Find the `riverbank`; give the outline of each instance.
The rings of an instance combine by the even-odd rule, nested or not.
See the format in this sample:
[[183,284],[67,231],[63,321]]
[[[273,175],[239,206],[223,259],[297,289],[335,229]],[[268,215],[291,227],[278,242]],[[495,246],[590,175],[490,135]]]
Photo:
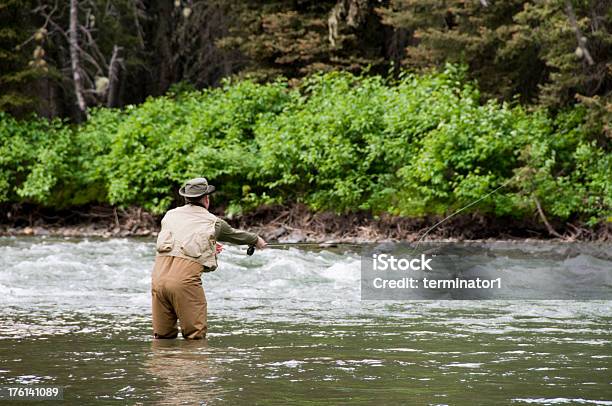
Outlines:
[[[291,206],[265,206],[245,215],[227,219],[232,226],[257,232],[269,241],[290,242],[324,242],[328,241],[356,243],[387,240],[406,241],[416,241],[423,237],[430,240],[482,240],[486,239],[505,240],[530,239],[547,240],[553,239],[571,241],[612,241],[612,223],[602,224],[589,228],[583,225],[570,223],[560,224],[552,223],[536,214],[528,221],[504,217],[494,217],[475,213],[456,215],[432,229],[443,217],[408,218],[386,215],[376,216],[363,212],[339,215],[328,211],[315,213],[303,205],[296,204]],[[138,207],[123,209],[107,206],[93,206],[77,210],[51,211],[38,207],[14,206],[5,209],[0,219],[0,236],[37,236],[96,237],[106,238],[117,237],[153,237],[157,235],[161,218]],[[223,217],[225,209],[221,208],[212,212]]]

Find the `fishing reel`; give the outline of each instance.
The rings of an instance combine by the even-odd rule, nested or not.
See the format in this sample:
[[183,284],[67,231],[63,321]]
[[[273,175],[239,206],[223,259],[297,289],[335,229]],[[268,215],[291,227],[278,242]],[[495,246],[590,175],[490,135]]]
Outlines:
[[249,246],[247,250],[247,254],[248,256],[252,256],[254,254],[255,250],[255,246],[254,245],[250,245],[252,246]]

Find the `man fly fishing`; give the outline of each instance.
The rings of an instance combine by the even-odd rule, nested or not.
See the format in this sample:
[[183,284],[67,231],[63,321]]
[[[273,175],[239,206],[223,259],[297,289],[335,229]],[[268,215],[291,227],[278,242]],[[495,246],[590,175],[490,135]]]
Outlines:
[[185,198],[185,205],[168,211],[162,219],[161,228],[156,244],[157,253],[152,274],[152,314],[154,339],[176,338],[178,334],[177,319],[180,323],[182,336],[187,339],[203,339],[207,331],[207,303],[201,280],[201,272],[211,272],[217,268],[217,256],[223,248],[217,241],[252,246],[261,249],[266,248],[266,242],[256,234],[234,229],[225,221],[216,217],[208,211],[210,202],[209,195],[215,191],[215,187],[209,184],[205,178],[196,178],[189,181],[179,190],[179,194]]

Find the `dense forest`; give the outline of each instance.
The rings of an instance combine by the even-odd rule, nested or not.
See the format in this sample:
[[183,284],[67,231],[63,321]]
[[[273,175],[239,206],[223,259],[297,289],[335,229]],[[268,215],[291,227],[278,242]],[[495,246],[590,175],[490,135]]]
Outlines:
[[555,234],[549,221],[588,226],[609,224],[612,216],[612,0],[448,0],[220,1],[73,0],[62,1],[3,0],[0,4],[0,180],[0,203],[30,203],[60,208],[91,204],[136,205],[159,214],[176,198],[172,190],[189,175],[203,174],[225,186],[220,200],[236,213],[267,204],[303,202],[313,210],[360,211],[408,216],[443,215],[505,184],[505,189],[471,209],[484,213],[538,218]]
[[358,0],[310,1],[258,1],[210,0],[206,1],[84,0],[56,1],[4,0],[0,6],[0,72],[1,109],[20,115],[33,110],[45,117],[67,117],[79,121],[91,106],[120,107],[166,93],[172,85],[199,89],[218,85],[225,76],[252,77],[260,81],[268,81],[280,76],[297,80],[311,73],[334,70],[398,75],[402,68],[425,70],[452,62],[467,63],[470,77],[477,80],[485,98],[536,104],[556,109],[579,102],[587,104],[595,114],[603,114],[610,109],[612,38],[612,2],[608,0],[561,0],[539,1],[507,0],[456,0],[436,1],[414,0],[373,1]]

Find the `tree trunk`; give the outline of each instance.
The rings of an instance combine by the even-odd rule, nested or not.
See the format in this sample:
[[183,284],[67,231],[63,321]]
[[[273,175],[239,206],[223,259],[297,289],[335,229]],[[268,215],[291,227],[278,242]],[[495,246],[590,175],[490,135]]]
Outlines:
[[581,53],[589,65],[593,65],[594,61],[589,51],[586,46],[586,37],[584,37],[578,25],[577,19],[572,5],[569,0],[566,3],[566,8],[569,19],[576,36],[577,42],[577,48],[581,50]]
[[547,229],[549,233],[550,234],[556,237],[563,239],[564,237],[555,230],[550,223],[547,218],[542,208],[539,200],[537,197],[533,196],[534,201],[536,205],[537,210],[540,217]]
[[112,56],[110,61],[108,70],[109,86],[107,100],[107,107],[115,107],[117,104],[117,94],[119,74],[119,65],[121,62],[121,58],[119,58],[119,53],[122,49],[116,45],[113,48]]
[[83,93],[83,89],[81,81],[78,39],[78,0],[70,0],[70,12],[69,35],[69,42],[71,63],[75,94],[77,99],[77,105],[82,115],[87,116],[86,105]]

